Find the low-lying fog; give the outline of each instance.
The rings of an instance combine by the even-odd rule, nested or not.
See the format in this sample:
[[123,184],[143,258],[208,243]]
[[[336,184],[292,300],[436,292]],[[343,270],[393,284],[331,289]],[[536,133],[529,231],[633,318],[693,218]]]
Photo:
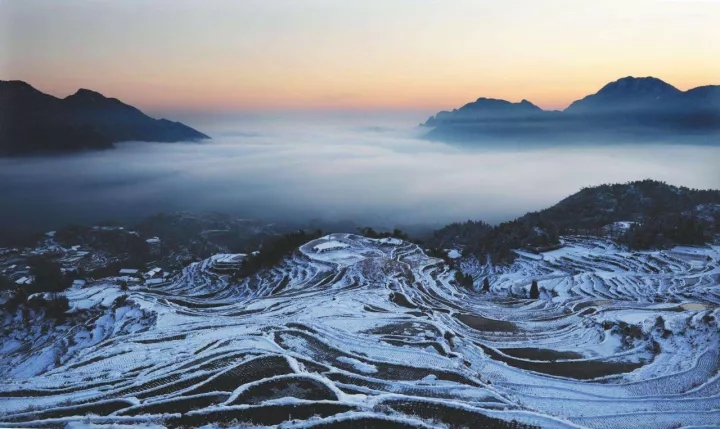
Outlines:
[[470,149],[419,139],[422,130],[415,126],[426,118],[416,113],[407,115],[241,116],[211,120],[179,118],[213,137],[210,142],[182,144],[122,143],[114,150],[49,157],[0,159],[0,231],[39,228],[49,229],[66,224],[135,218],[163,211],[223,211],[245,216],[297,222],[308,219],[347,220],[376,225],[420,223],[441,224],[457,220],[480,219],[498,223],[529,211],[545,208],[586,186],[651,178],[691,187],[720,189],[720,146],[657,145],[621,143],[605,146],[543,145],[520,149],[520,142],[511,149],[501,145]]

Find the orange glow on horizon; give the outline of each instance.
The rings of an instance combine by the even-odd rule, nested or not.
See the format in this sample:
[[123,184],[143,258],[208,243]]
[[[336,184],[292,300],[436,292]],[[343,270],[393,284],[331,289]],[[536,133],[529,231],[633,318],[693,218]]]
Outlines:
[[575,0],[509,0],[505,2],[386,0],[369,0],[353,3],[324,0],[227,2],[222,0],[155,0],[151,2],[0,2],[0,24],[8,35],[0,40],[0,79],[21,79],[47,93],[62,97],[86,87],[146,110],[160,110],[406,109],[435,111],[456,108],[483,96],[517,102],[524,98],[545,109],[563,109],[575,100],[598,91],[604,84],[626,76],[655,76],[683,90],[702,85],[720,84],[720,2],[675,2],[656,0],[606,0],[602,2],[579,2]]

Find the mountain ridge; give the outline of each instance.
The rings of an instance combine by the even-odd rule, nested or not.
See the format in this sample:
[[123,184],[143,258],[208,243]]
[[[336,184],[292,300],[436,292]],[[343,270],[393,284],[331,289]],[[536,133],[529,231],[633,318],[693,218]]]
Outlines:
[[540,211],[529,212],[513,220],[494,226],[481,221],[456,222],[437,230],[427,244],[434,248],[460,247],[481,260],[489,260],[495,264],[504,264],[513,261],[516,256],[513,250],[520,249],[532,251],[559,246],[559,235],[576,234],[605,235],[608,229],[619,223],[625,222],[627,226],[617,240],[633,249],[661,249],[677,245],[700,245],[717,240],[720,233],[720,190],[701,190],[675,186],[650,179],[619,184],[608,184],[585,188]]
[[103,149],[112,148],[114,144],[123,141],[145,141],[164,142],[199,141],[210,137],[184,124],[164,119],[151,118],[135,107],[124,103],[118,99],[106,97],[98,92],[83,88],[78,89],[74,94],[60,98],[41,92],[24,81],[0,81],[0,132],[3,137],[0,141],[0,156],[27,155],[41,153],[58,153],[92,149]]
[[623,133],[636,136],[656,136],[659,132],[712,133],[720,131],[720,86],[714,85],[702,86],[682,91],[656,77],[636,77],[628,76],[606,84],[595,93],[576,100],[562,111],[543,110],[525,99],[518,103],[493,99],[493,103],[489,103],[482,97],[457,109],[439,112],[420,125],[433,128],[427,135],[442,139],[447,137],[514,136],[521,134],[537,136],[555,136],[567,133],[584,133],[590,135],[606,136],[608,132]]

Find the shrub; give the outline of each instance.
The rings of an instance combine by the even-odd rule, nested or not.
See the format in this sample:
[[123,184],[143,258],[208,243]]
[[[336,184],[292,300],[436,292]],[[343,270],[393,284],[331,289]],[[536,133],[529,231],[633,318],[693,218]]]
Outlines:
[[35,278],[34,283],[29,286],[31,293],[46,292],[60,292],[68,288],[73,281],[69,278],[65,277],[62,273],[60,264],[42,257],[34,257],[29,262],[31,268],[30,272]]
[[123,306],[127,304],[129,298],[127,294],[123,294],[115,299],[113,302],[112,307],[114,308],[118,308]]
[[50,299],[46,301],[46,314],[51,317],[58,319],[63,319],[65,316],[65,314],[70,308],[68,299],[65,295],[57,293],[53,293]]
[[458,284],[458,285],[471,289],[473,288],[474,282],[473,277],[469,274],[464,274],[460,271],[458,269],[455,273],[455,280]]
[[533,280],[531,285],[530,292],[530,298],[533,299],[538,299],[539,297],[539,290],[538,285],[536,280]]
[[293,254],[297,250],[299,246],[322,236],[322,231],[318,230],[309,234],[302,230],[297,232],[286,234],[279,237],[274,237],[264,243],[258,253],[249,255],[244,259],[241,268],[235,273],[233,277],[238,278],[246,277],[254,274],[264,268],[271,268],[282,261],[286,257]]

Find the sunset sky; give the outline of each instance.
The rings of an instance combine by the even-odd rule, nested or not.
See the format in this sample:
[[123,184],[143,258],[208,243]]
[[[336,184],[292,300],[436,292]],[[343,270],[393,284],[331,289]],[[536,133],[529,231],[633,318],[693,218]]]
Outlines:
[[260,110],[345,108],[350,109],[443,109],[456,107],[481,96],[520,101],[523,97],[545,108],[563,108],[577,98],[598,90],[605,83],[626,76],[656,76],[682,89],[720,82],[720,1],[664,0],[441,0],[237,0],[161,0],[155,1],[63,0],[0,0],[0,79],[23,79],[37,88],[57,96],[67,96],[82,86],[149,110]]

